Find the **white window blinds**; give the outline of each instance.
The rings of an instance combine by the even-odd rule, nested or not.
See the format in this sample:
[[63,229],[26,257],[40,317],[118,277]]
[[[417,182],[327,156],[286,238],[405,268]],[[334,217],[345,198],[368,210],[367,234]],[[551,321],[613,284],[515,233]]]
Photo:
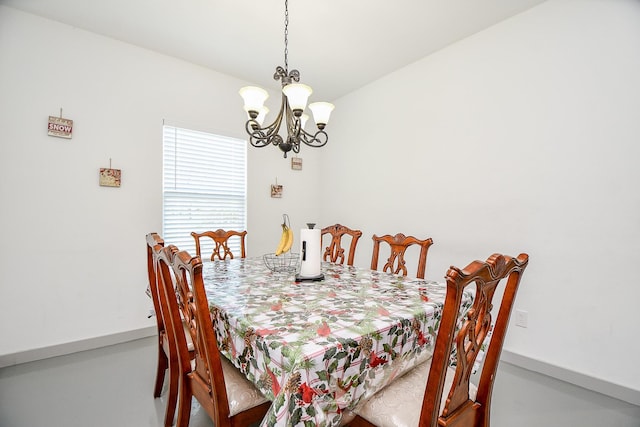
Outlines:
[[[195,242],[190,233],[221,229],[246,230],[246,142],[239,139],[165,125],[163,131],[163,236],[166,244],[174,244],[181,250],[187,250],[190,254],[195,255]],[[239,253],[239,241],[230,238],[229,245],[233,253]],[[212,248],[205,245],[202,249],[204,259],[206,251],[210,254]]]

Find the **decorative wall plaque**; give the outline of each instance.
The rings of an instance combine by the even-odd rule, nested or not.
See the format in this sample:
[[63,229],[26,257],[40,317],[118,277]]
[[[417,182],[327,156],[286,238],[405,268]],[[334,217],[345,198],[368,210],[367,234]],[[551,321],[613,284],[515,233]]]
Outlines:
[[274,198],[280,198],[282,197],[283,189],[283,185],[273,184],[271,186],[271,197]]
[[48,135],[51,136],[72,139],[73,120],[65,119],[61,117],[49,116],[48,121]]
[[121,183],[121,170],[117,169],[105,168],[100,168],[99,182],[100,186],[115,187],[120,187]]
[[296,170],[302,170],[302,158],[296,157],[292,157],[291,160],[291,169]]

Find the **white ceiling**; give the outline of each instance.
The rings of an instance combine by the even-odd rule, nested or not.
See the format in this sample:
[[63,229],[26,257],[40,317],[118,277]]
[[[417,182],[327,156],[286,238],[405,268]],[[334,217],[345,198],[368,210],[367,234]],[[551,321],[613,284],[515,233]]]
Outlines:
[[[290,0],[289,5],[289,69],[299,69],[302,81],[314,88],[314,100],[332,101],[362,86],[444,47],[543,2],[538,0]],[[0,0],[2,4],[175,57],[240,78],[269,89],[278,89],[280,83],[273,80],[274,67],[284,64],[284,0]]]

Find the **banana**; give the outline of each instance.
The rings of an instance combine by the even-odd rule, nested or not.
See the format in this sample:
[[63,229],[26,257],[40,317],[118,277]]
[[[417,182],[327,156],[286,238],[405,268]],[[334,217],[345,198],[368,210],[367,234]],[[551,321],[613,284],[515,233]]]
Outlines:
[[275,255],[278,256],[284,253],[284,249],[286,244],[287,244],[288,238],[288,233],[289,227],[285,224],[283,222],[282,226],[282,230],[281,237],[279,243],[275,252]]
[[291,248],[293,244],[294,236],[293,230],[290,228],[288,226],[286,232],[287,238],[286,242],[283,248],[283,253],[284,253],[288,252]]
[[283,223],[281,224],[282,230],[281,237],[275,253],[276,257],[290,250],[293,244],[294,236],[293,231],[289,225],[289,219],[287,214],[283,214]]

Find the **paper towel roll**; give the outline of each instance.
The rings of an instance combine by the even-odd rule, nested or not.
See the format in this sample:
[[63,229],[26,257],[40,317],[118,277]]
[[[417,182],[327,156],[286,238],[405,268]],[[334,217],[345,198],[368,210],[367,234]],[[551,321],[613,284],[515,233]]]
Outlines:
[[300,271],[299,276],[303,278],[309,278],[319,276],[321,273],[321,229],[300,229]]

